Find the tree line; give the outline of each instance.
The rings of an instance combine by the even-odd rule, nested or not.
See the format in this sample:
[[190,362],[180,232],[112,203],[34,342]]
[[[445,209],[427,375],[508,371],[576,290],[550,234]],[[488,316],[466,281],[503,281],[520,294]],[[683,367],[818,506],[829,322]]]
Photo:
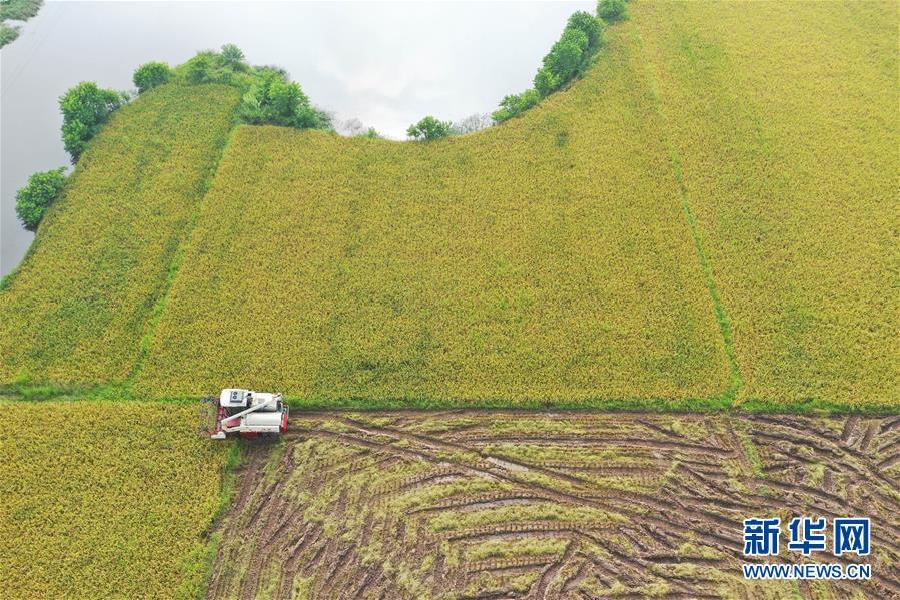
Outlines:
[[[182,65],[174,68],[163,62],[153,61],[140,65],[132,76],[137,95],[172,81],[193,85],[214,83],[236,86],[244,92],[236,114],[242,122],[250,124],[267,124],[305,129],[334,130],[331,115],[313,105],[298,83],[291,81],[285,70],[275,66],[250,66],[242,51],[235,44],[226,44],[218,51],[202,51]],[[599,0],[595,16],[580,10],[570,17],[559,39],[544,58],[533,80],[533,87],[521,93],[505,96],[491,116],[476,114],[456,123],[440,120],[429,114],[406,130],[411,140],[428,141],[472,132],[518,117],[550,95],[582,76],[603,44],[605,27],[626,18],[626,0]],[[88,143],[100,130],[114,111],[134,98],[136,93],[101,88],[94,82],[80,82],[60,97],[59,104],[63,116],[62,135],[64,146],[74,165]],[[47,209],[57,198],[66,183],[65,167],[34,173],[16,195],[16,213],[26,229],[35,231]],[[373,128],[362,129],[353,135],[372,138],[381,137]]]

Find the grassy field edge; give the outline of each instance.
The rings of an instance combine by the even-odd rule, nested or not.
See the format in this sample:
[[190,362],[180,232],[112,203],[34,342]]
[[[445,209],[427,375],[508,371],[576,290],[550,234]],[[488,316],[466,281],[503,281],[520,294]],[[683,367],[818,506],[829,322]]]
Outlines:
[[[684,182],[680,156],[669,133],[668,118],[663,109],[657,75],[652,69],[650,62],[646,61],[644,66],[654,104],[654,111],[660,120],[663,136],[663,143],[668,153],[673,173],[679,192],[682,206],[687,224],[691,234],[698,260],[702,269],[720,331],[730,370],[730,383],[725,395],[731,405],[742,387],[743,383],[734,347],[731,327],[727,312],[719,294],[711,264],[702,242],[688,191]],[[635,29],[633,36],[639,48],[644,48],[643,39]]]
[[[288,397],[286,403],[295,411],[377,411],[382,410],[415,411],[465,410],[532,413],[557,412],[606,412],[610,413],[631,412],[651,412],[691,414],[728,413],[774,414],[843,415],[849,414],[879,416],[900,414],[900,407],[890,403],[882,403],[854,406],[813,398],[797,403],[782,403],[762,398],[753,398],[736,405],[732,404],[733,397],[727,393],[717,397],[675,400],[643,398],[597,399],[579,402],[538,399],[511,404],[506,399],[480,400],[438,400],[426,398],[393,398],[376,400],[352,397],[336,402],[332,399]],[[121,385],[79,386],[57,386],[45,385],[0,385],[0,399],[26,403],[57,402],[101,402],[114,399],[126,402],[147,402],[182,405],[198,403],[201,398],[190,396],[173,396],[161,398],[138,397]]]
[[175,596],[180,600],[198,600],[205,599],[221,536],[218,532],[220,523],[225,516],[232,502],[237,485],[237,475],[236,470],[242,463],[244,458],[243,447],[239,439],[233,442],[228,452],[220,481],[219,506],[216,514],[209,524],[204,534],[205,542],[201,542],[193,553],[186,559],[182,569],[182,579]]

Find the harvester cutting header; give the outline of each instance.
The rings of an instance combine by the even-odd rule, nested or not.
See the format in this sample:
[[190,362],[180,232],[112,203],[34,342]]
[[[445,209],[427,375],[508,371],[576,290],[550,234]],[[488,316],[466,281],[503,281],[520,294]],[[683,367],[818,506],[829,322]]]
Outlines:
[[287,431],[289,408],[283,401],[282,395],[241,389],[223,389],[218,397],[212,396],[206,398],[202,401],[200,431],[212,439],[226,439],[227,434],[237,433],[244,437],[254,437],[261,434],[268,435],[278,435]]

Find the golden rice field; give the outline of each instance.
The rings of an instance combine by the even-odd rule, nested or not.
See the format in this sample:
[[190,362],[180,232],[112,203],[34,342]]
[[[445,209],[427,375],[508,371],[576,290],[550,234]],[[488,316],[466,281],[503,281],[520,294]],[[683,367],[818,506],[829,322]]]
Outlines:
[[170,265],[205,192],[205,186],[231,125],[230,115],[237,100],[237,91],[223,86],[182,87],[173,85],[143,94],[139,100],[117,111],[99,136],[90,142],[61,198],[41,223],[34,245],[5,290],[0,291],[0,382],[99,383],[126,379],[137,362],[141,340],[147,330],[154,306],[163,293]]
[[205,573],[214,550],[207,547],[208,534],[224,500],[221,487],[229,446],[213,444],[195,435],[195,410],[191,407],[134,402],[83,402],[29,403],[0,403],[5,415],[0,446],[0,598],[140,598],[194,598],[204,587]]
[[897,2],[812,3],[642,2],[634,5],[626,35],[654,82],[668,142],[680,165],[686,198],[696,215],[698,232],[732,328],[735,350],[744,385],[737,399],[792,404],[811,399],[856,406],[897,404],[899,396],[897,364],[900,315],[898,235],[898,65],[897,26],[900,21]]
[[238,127],[224,155],[134,389],[150,396],[196,395],[234,381],[253,388],[274,388],[303,403],[404,405],[572,403],[582,405],[622,399],[657,399],[670,402],[721,396],[728,390],[730,374],[724,344],[659,129],[658,118],[640,60],[627,46],[616,47],[576,86],[553,97],[521,119],[474,135],[425,144],[343,138],[318,132],[269,127]]
[[42,225],[36,246],[0,299],[0,382],[104,383],[128,381],[130,394],[150,398],[197,396],[230,385],[283,391],[296,404],[324,406],[539,406],[698,408],[737,405],[767,409],[895,409],[898,404],[898,185],[897,3],[674,3],[633,0],[628,20],[608,29],[609,43],[584,78],[519,118],[481,132],[427,144],[343,138],[321,132],[244,126],[233,129],[208,191],[205,184],[225,139],[236,97],[224,88],[164,86],[123,109],[84,155],[67,196]]

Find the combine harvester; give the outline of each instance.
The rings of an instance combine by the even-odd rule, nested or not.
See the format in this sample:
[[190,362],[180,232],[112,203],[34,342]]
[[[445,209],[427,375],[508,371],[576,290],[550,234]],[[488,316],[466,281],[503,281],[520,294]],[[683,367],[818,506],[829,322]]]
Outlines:
[[259,435],[278,435],[286,432],[288,423],[289,408],[283,401],[282,395],[239,389],[223,389],[218,397],[211,396],[201,400],[200,423],[200,432],[212,439],[224,440],[228,434],[236,433],[243,437],[255,437]]

